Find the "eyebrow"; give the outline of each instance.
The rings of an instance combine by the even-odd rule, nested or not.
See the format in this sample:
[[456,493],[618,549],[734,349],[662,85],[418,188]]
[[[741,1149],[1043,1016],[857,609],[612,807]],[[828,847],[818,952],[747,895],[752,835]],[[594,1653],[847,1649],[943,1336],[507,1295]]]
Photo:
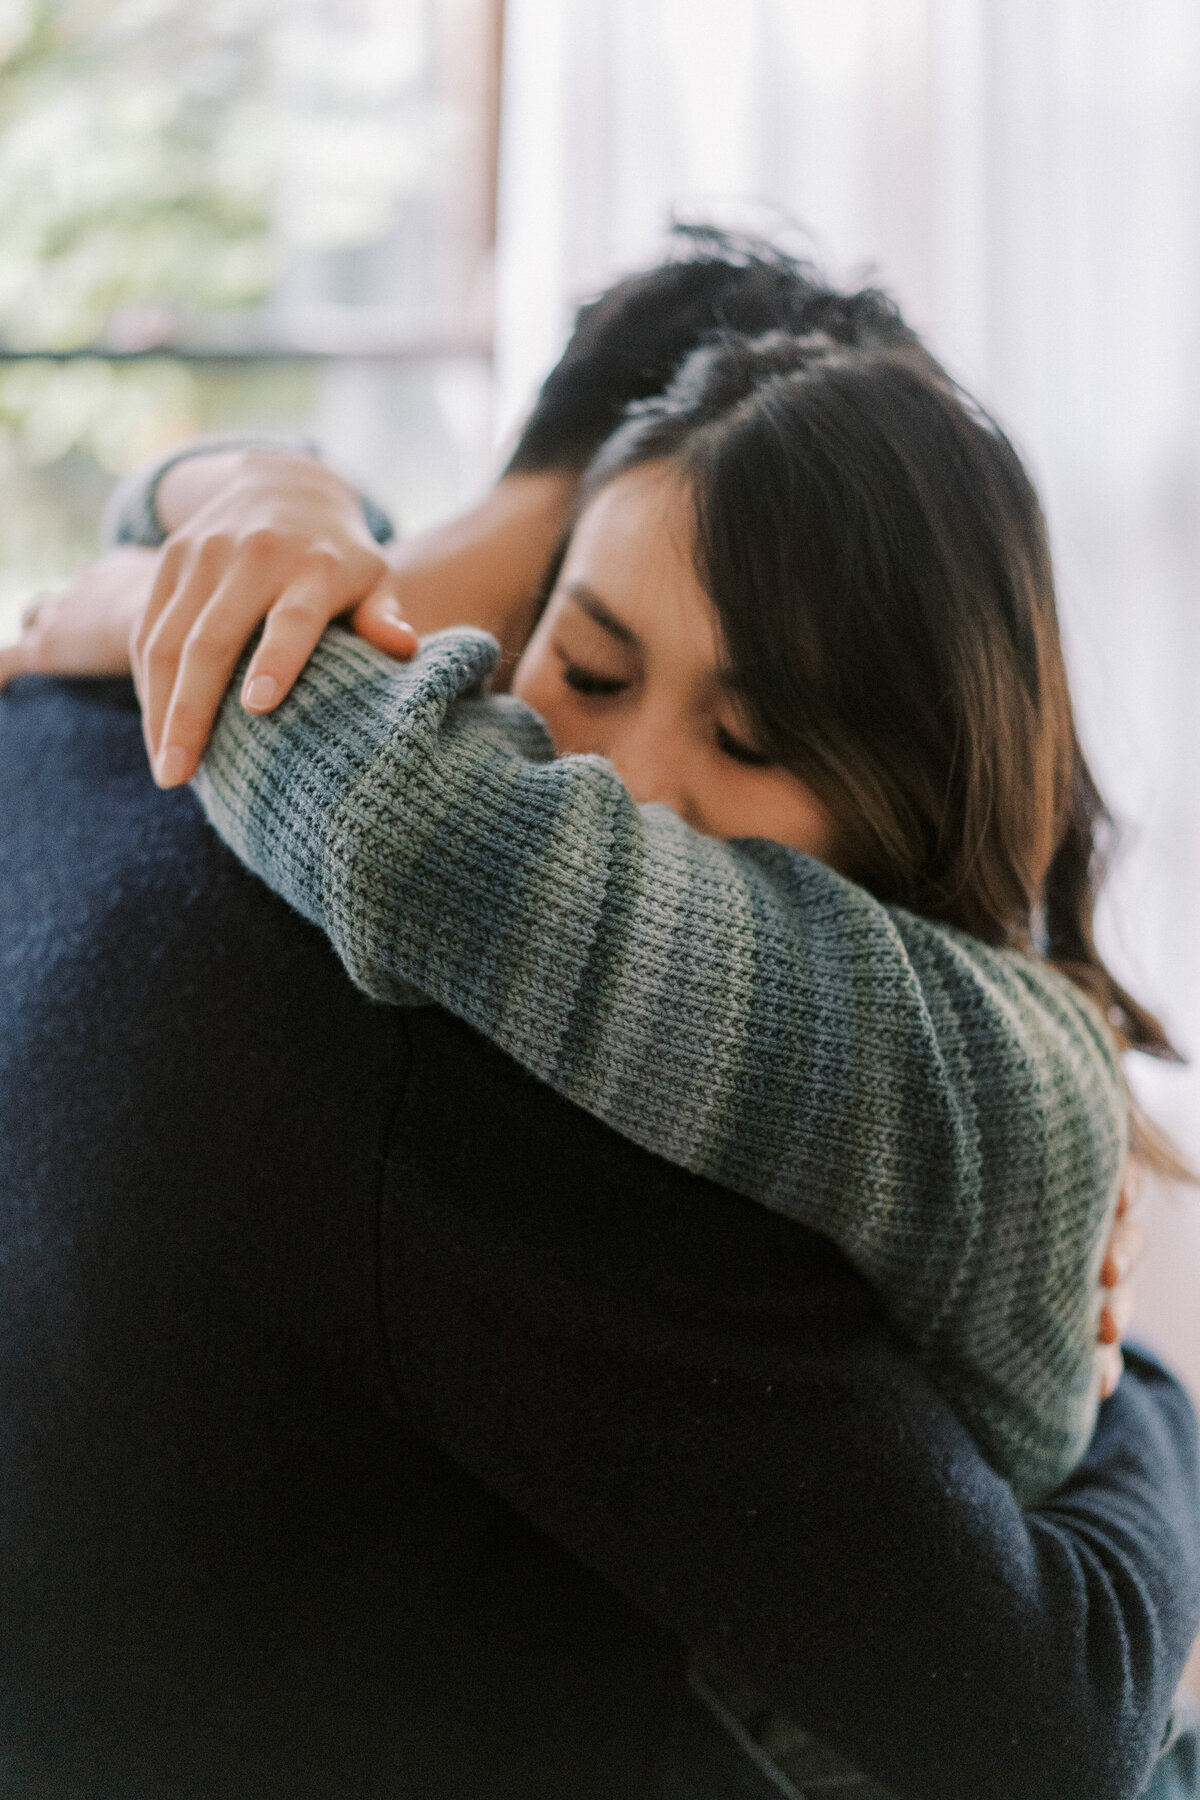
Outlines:
[[623,645],[630,648],[641,649],[641,641],[635,632],[616,615],[595,591],[584,583],[576,581],[569,584],[566,589],[567,596],[595,623]]

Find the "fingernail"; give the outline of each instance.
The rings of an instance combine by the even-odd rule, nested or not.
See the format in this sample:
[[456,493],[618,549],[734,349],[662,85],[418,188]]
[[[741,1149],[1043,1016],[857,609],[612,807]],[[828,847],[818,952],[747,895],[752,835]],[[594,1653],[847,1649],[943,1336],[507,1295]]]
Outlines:
[[182,747],[175,745],[168,745],[160,754],[157,765],[157,778],[159,786],[168,787],[178,785],[185,779],[188,763],[187,753]]
[[279,691],[279,684],[272,676],[258,675],[245,684],[242,697],[244,706],[251,710],[259,711],[266,710],[274,704]]
[[1104,1260],[1100,1274],[1101,1285],[1107,1287],[1114,1287],[1118,1285],[1120,1278],[1120,1271],[1116,1259],[1109,1253]]
[[1114,1317],[1106,1307],[1101,1313],[1099,1324],[1099,1341],[1106,1346],[1118,1342],[1120,1336]]

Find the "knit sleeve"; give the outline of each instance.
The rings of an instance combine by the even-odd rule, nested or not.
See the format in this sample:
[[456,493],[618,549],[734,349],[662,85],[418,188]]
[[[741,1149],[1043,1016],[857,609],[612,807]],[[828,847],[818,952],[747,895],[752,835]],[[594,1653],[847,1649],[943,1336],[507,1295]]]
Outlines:
[[412,665],[397,665],[335,627],[278,713],[254,718],[230,698],[195,786],[212,822],[245,863],[327,933],[356,984],[384,1002],[422,995],[464,1019],[540,1079],[644,1148],[831,1235],[880,1293],[895,1324],[1023,1499],[1048,1491],[1080,1458],[1093,1423],[1098,1261],[1125,1154],[1122,1092],[1110,1042],[1098,1014],[1053,970],[882,905],[817,861],[762,839],[725,843],[697,834],[664,806],[637,807],[610,765],[598,757],[555,758],[541,721],[517,700],[479,695],[496,647],[483,633],[456,629],[429,639]]
[[[304,457],[320,458],[320,447],[310,439],[291,436],[247,433],[211,434],[190,439],[176,450],[135,467],[119,481],[108,498],[101,517],[100,540],[104,546],[131,544],[154,548],[160,546],[168,536],[157,511],[158,488],[169,471],[181,463],[198,457],[236,450],[277,450]],[[387,543],[396,535],[388,513],[370,496],[360,491],[360,501],[367,526],[377,543]]]

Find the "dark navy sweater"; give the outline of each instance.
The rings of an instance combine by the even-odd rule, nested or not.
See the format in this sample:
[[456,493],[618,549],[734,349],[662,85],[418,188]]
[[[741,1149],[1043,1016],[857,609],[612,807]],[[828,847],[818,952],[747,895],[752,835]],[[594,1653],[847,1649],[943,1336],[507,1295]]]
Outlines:
[[544,1089],[443,1013],[377,1008],[353,990],[322,937],[244,873],[206,827],[189,792],[161,795],[150,783],[129,688],[20,681],[0,702],[0,1793],[130,1800],[412,1794],[554,1800],[757,1792],[679,1775],[702,1736],[681,1673],[693,1649],[749,1683],[900,1795],[1103,1800],[1141,1790],[1200,1614],[1200,1486],[1193,1419],[1182,1391],[1154,1362],[1135,1356],[1080,1471],[1039,1511],[1022,1515],[956,1420],[894,1345],[866,1288],[827,1242],[639,1151]]

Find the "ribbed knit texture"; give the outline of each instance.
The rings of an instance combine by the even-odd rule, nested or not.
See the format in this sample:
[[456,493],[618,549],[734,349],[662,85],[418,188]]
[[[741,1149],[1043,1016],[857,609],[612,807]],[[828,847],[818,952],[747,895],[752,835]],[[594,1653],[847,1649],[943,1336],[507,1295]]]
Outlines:
[[404,666],[333,627],[285,705],[267,717],[246,714],[232,689],[195,786],[211,821],[246,864],[328,934],[357,986],[384,1002],[435,1001],[492,1039],[529,1071],[636,1143],[831,1236],[880,1293],[889,1317],[1024,1502],[1055,1487],[1081,1456],[1095,1420],[1098,1267],[1119,1184],[1127,1138],[1122,1086],[1108,1029],[1079,991],[1046,965],[886,906],[811,858],[761,839],[725,843],[699,835],[663,806],[637,807],[610,765],[596,756],[556,759],[541,721],[515,699],[479,697],[497,650],[492,639],[468,628],[439,633]]

